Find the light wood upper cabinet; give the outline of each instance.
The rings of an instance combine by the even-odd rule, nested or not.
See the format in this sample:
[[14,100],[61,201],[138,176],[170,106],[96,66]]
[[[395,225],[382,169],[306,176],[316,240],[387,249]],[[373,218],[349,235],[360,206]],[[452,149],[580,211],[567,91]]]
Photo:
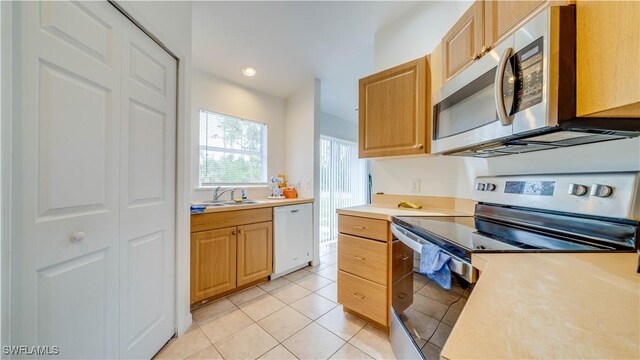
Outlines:
[[199,232],[191,234],[191,304],[235,288],[236,286],[236,227],[215,230]]
[[444,80],[446,81],[458,73],[481,55],[484,42],[484,1],[476,1],[463,15],[442,39],[444,71]]
[[484,1],[484,44],[493,47],[514,31],[520,23],[537,9],[547,2],[544,0],[536,0],[530,1],[521,0],[517,1]]
[[577,45],[577,115],[599,117],[640,117],[640,1],[577,1],[576,6]]
[[359,80],[359,157],[364,158],[428,153],[430,146],[428,139],[430,124],[427,103],[430,103],[428,59],[424,57],[372,75]]
[[238,286],[244,285],[271,275],[272,271],[272,222],[265,222],[255,224],[240,226],[238,227],[237,250],[237,280]]

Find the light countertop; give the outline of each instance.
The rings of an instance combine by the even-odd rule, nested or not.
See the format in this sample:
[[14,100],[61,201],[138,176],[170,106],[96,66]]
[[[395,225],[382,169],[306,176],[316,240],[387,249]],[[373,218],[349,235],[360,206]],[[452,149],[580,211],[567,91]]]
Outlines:
[[[222,212],[262,208],[301,204],[314,202],[314,198],[287,198],[283,199],[250,199],[258,202],[253,204],[231,205],[227,206],[211,207],[206,208],[203,213],[190,214],[193,215],[197,215],[209,213]],[[198,202],[195,202],[191,204],[202,204]]]
[[638,255],[632,253],[530,254],[489,254],[473,255],[472,262],[482,273],[443,349],[441,356],[447,359],[583,359],[640,359],[640,274],[636,273]]
[[473,213],[466,212],[453,209],[424,207],[421,209],[413,209],[399,208],[393,204],[371,204],[367,205],[364,205],[338,209],[337,213],[341,215],[346,215],[385,220],[390,221],[392,216],[473,216]]

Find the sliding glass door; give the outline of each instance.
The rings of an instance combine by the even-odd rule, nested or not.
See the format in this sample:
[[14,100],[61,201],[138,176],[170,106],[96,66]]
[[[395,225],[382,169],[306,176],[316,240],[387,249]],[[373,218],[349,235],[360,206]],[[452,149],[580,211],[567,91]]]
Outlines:
[[346,207],[364,204],[366,200],[366,161],[358,159],[358,148],[357,143],[329,137],[321,136],[320,143],[320,244],[325,245],[335,242],[338,234],[336,209]]

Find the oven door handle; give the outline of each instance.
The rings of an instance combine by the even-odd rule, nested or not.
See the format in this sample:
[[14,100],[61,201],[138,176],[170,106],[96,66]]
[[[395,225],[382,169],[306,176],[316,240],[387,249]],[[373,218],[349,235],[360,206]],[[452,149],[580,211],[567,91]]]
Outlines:
[[[452,257],[449,263],[449,267],[451,271],[459,275],[470,283],[476,282],[476,272],[470,263],[460,259],[446,250],[442,249],[443,252]],[[415,251],[421,254],[423,245],[418,242],[407,235],[407,231],[395,224],[391,224],[390,228],[392,233],[403,243]],[[422,238],[425,242],[430,242],[426,239]]]
[[514,50],[509,46],[504,52],[497,67],[496,72],[494,84],[495,94],[495,104],[499,120],[503,126],[507,126],[512,124],[512,120],[506,110],[506,105],[504,100],[503,81],[506,68],[509,58]]

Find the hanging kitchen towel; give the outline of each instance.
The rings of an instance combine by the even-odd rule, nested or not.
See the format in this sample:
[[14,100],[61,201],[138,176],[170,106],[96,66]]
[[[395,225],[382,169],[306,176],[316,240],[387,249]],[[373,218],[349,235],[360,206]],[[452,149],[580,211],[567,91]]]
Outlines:
[[448,264],[451,259],[451,256],[444,252],[443,252],[441,248],[437,246],[429,244],[422,244],[420,263],[420,272],[424,274],[429,278],[445,289],[451,289],[451,272]]

